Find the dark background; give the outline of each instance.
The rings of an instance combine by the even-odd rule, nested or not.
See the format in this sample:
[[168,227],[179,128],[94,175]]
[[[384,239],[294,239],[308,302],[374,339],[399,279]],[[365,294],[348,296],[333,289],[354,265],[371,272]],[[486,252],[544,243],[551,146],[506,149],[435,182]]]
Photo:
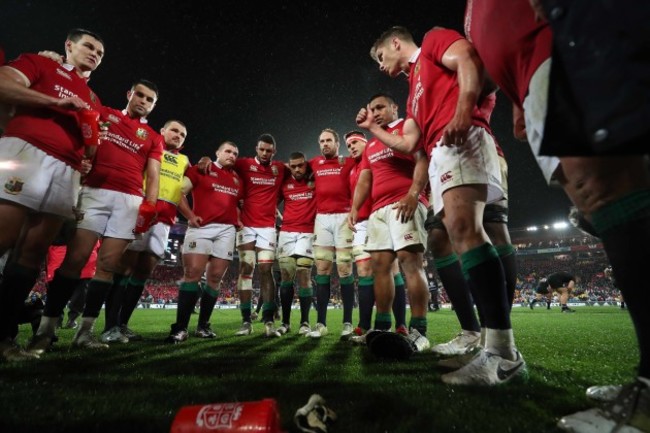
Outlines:
[[[388,91],[396,97],[403,115],[409,85],[405,79],[390,79],[382,74],[368,54],[370,47],[380,33],[393,25],[405,25],[419,42],[427,30],[436,25],[462,30],[464,2],[460,0],[330,2],[310,1],[266,1],[261,6],[245,1],[202,1],[140,0],[107,2],[70,0],[1,0],[0,40],[9,60],[21,53],[49,49],[62,53],[67,30],[81,26],[99,33],[104,38],[106,55],[89,83],[106,105],[121,109],[126,103],[126,93],[134,79],[145,78],[158,83],[161,93],[157,106],[149,118],[154,129],[159,129],[167,119],[176,118],[188,125],[188,137],[184,151],[194,163],[202,155],[213,155],[216,145],[227,139],[238,143],[242,156],[253,156],[257,137],[267,131],[275,136],[278,149],[277,159],[284,160],[291,151],[301,150],[311,157],[319,153],[317,139],[321,130],[330,126],[342,134],[356,127],[354,119],[357,112],[376,91]],[[547,187],[527,145],[512,137],[510,104],[501,94],[492,121],[493,129],[506,154],[510,169],[510,227],[517,228],[532,224],[545,224],[566,219],[569,203],[562,191]]]

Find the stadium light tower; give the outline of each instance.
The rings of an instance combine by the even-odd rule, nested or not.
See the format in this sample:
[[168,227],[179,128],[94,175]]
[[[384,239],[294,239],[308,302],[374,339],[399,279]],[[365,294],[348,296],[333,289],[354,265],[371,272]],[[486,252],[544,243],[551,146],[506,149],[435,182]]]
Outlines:
[[557,222],[553,224],[553,228],[556,230],[563,230],[568,228],[568,223],[566,222]]

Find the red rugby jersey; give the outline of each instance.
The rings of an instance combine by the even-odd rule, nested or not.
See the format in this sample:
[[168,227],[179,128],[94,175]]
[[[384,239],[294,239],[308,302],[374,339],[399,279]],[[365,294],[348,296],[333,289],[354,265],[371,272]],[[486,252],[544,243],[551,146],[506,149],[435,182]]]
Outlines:
[[107,135],[107,139],[102,141],[98,147],[92,170],[85,179],[84,184],[91,187],[107,189],[134,195],[143,195],[143,185],[144,173],[149,159],[160,161],[163,150],[162,140],[157,132],[148,126],[144,118],[130,118],[124,111],[103,107],[100,120],[110,122]]
[[[17,106],[15,116],[10,119],[4,132],[4,136],[21,138],[55,158],[60,160],[76,169],[80,168],[84,147],[76,112],[55,108],[38,108]],[[100,111],[101,103],[99,99],[92,90],[88,87],[86,79],[79,76],[72,65],[61,65],[55,61],[35,54],[23,54],[7,65],[23,73],[31,83],[31,89],[56,98],[62,98],[75,96],[85,101],[93,109]]]
[[239,158],[236,162],[235,169],[242,180],[244,187],[243,207],[241,214],[241,221],[245,227],[268,228],[275,227],[276,211],[280,189],[287,170],[284,164],[274,160],[267,166],[260,164],[257,158]]

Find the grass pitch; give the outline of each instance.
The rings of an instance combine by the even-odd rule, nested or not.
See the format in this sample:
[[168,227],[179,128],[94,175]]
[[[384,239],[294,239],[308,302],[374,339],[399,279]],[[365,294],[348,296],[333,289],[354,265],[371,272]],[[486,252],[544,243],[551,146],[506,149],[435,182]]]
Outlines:
[[[265,339],[261,322],[254,323],[254,334],[245,338],[232,335],[240,323],[239,310],[215,310],[212,320],[217,340],[192,338],[180,345],[163,345],[176,310],[136,310],[130,327],[145,336],[145,341],[113,345],[107,352],[68,351],[74,330],[59,330],[60,340],[52,351],[33,363],[0,363],[0,432],[168,432],[176,412],[183,406],[217,402],[248,401],[276,398],[285,431],[296,432],[292,420],[295,410],[305,404],[311,394],[320,393],[339,417],[329,432],[437,432],[554,432],[558,417],[590,407],[583,393],[590,385],[629,382],[634,376],[639,354],[628,313],[616,307],[582,307],[574,314],[561,314],[559,310],[513,308],[512,318],[517,344],[528,365],[529,379],[495,388],[454,387],[441,384],[433,353],[418,355],[407,362],[379,361],[364,348],[339,341],[341,310],[328,311],[329,335],[318,340],[297,336],[298,311],[292,313],[292,332],[278,339]],[[429,337],[434,344],[450,340],[459,330],[454,312],[445,309],[429,314]],[[19,338],[24,345],[31,332],[24,324]],[[190,332],[196,325],[197,316],[192,317]],[[100,318],[97,329],[104,327]]]

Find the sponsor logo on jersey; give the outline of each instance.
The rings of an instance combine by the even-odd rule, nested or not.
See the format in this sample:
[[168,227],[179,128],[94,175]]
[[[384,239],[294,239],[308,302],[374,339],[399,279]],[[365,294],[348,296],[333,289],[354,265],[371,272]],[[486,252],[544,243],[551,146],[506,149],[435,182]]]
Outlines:
[[120,123],[120,118],[117,116],[113,114],[109,114],[108,117],[108,121],[112,123]]
[[138,128],[135,133],[138,138],[142,140],[145,140],[148,136],[149,134],[146,129],[142,128]]
[[451,171],[447,171],[440,176],[440,183],[443,184],[444,184],[452,180],[453,178],[453,173],[452,175]]
[[274,176],[277,176],[279,174],[277,166],[271,166],[271,171]]
[[295,188],[295,185],[291,184],[288,184],[287,187],[287,189],[291,189],[290,190]]
[[9,194],[16,195],[21,193],[23,188],[24,182],[21,178],[15,177],[10,177],[4,186],[4,190]]
[[257,172],[258,170],[257,166],[253,165],[251,165],[249,170],[253,172]]
[[163,157],[164,157],[165,162],[169,163],[176,166],[178,165],[178,160],[176,156],[170,153],[165,152]]
[[56,71],[58,75],[59,75],[69,80],[72,80],[72,77],[65,71],[61,69],[57,69]]

